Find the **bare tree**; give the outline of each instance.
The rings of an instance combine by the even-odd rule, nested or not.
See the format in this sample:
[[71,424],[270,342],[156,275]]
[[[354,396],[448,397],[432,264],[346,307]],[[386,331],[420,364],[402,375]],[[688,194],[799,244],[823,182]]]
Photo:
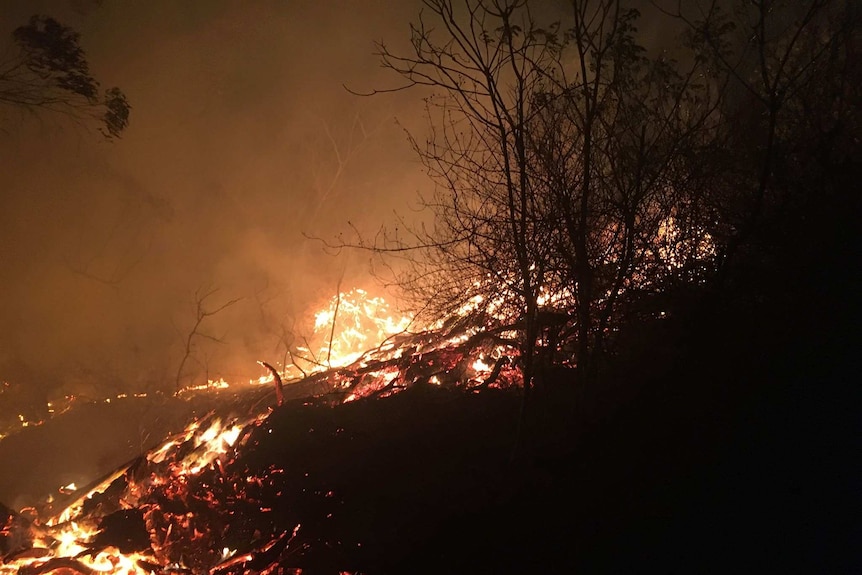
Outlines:
[[[689,44],[694,49],[699,60],[706,63],[712,79],[728,86],[721,109],[724,129],[717,133],[713,150],[721,150],[713,159],[700,157],[698,162],[713,165],[712,208],[721,224],[714,231],[719,244],[719,282],[725,277],[740,249],[748,242],[767,219],[787,201],[776,184],[776,175],[790,166],[782,166],[782,158],[791,157],[797,135],[793,127],[804,113],[804,98],[818,89],[817,83],[827,83],[835,72],[846,78],[834,65],[837,55],[852,42],[853,31],[859,31],[859,10],[843,0],[807,0],[803,3],[771,0],[736,1],[728,3],[713,0],[684,10],[681,2],[671,15],[687,26]],[[834,94],[841,97],[842,87]]]
[[326,118],[320,118],[319,126],[320,140],[311,142],[307,150],[311,156],[309,168],[312,174],[312,182],[315,193],[315,200],[309,219],[315,222],[322,208],[332,199],[348,170],[369,143],[369,139],[378,126],[368,130],[360,114],[356,112],[351,120],[350,127],[346,134],[335,133]]
[[184,369],[189,359],[193,358],[194,344],[197,339],[204,339],[221,344],[225,343],[222,339],[208,334],[202,331],[203,324],[208,319],[240,301],[242,298],[231,299],[209,310],[207,300],[218,292],[217,288],[208,289],[198,288],[195,292],[195,321],[185,336],[183,354],[177,370],[175,381],[176,385],[175,393],[179,393],[182,387],[181,383]]
[[551,292],[556,294],[559,307],[576,310],[577,365],[584,382],[595,376],[594,370],[621,299],[631,300],[646,289],[660,289],[663,276],[711,254],[703,248],[706,230],[692,221],[692,209],[698,198],[680,155],[709,129],[719,100],[712,87],[696,81],[702,73],[702,64],[696,61],[685,70],[667,56],[652,57],[636,41],[638,10],[626,9],[616,0],[572,1],[572,22],[563,51],[575,65],[561,65],[549,75],[544,90],[535,95],[537,111],[529,128],[531,156],[535,193],[542,198],[543,216],[553,246]]
[[[698,246],[706,231],[693,224],[669,234],[673,222],[689,219],[694,197],[680,155],[706,128],[719,101],[711,86],[697,82],[703,63],[696,60],[684,73],[669,57],[650,58],[636,40],[638,13],[615,0],[572,0],[569,20],[541,27],[534,21],[528,1],[425,1],[426,17],[411,29],[412,53],[398,56],[380,45],[381,61],[409,82],[398,89],[426,86],[430,134],[426,141],[411,140],[438,188],[422,205],[434,218],[427,228],[402,221],[395,231],[385,230],[364,245],[401,261],[395,282],[413,296],[416,305],[435,318],[472,309],[476,317],[518,324],[523,333],[525,390],[532,380],[539,308],[574,314],[577,367],[587,381],[621,298],[649,285],[655,288],[660,270],[683,265],[680,245]],[[691,258],[704,252],[691,249]]]
[[557,27],[541,28],[534,20],[527,2],[426,0],[419,22],[411,27],[411,52],[405,55],[395,54],[382,44],[378,45],[381,62],[408,82],[397,89],[424,87],[431,90],[426,106],[431,132],[426,141],[410,140],[436,186],[434,193],[420,202],[434,220],[427,226],[406,224],[396,232],[384,231],[371,242],[360,244],[397,259],[396,282],[405,290],[419,312],[436,319],[467,311],[486,322],[518,324],[523,335],[522,353],[525,407],[532,382],[537,330],[538,302],[545,280],[548,245],[532,184],[527,132],[533,112],[531,95],[541,87],[549,68],[556,66],[560,51]]

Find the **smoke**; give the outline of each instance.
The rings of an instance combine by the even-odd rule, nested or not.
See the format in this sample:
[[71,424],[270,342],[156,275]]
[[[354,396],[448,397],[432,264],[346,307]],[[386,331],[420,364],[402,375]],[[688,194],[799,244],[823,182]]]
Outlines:
[[204,303],[209,311],[237,298],[238,302],[203,321],[186,374],[200,383],[204,377],[247,378],[262,374],[254,360],[272,358],[288,333],[302,333],[311,312],[325,305],[342,275],[344,287],[363,286],[376,290],[368,274],[367,253],[328,254],[310,236],[329,238],[348,230],[347,220],[364,229],[373,229],[395,209],[403,209],[419,187],[427,186],[401,127],[417,123],[422,102],[413,93],[364,98],[349,94],[344,84],[361,89],[389,84],[372,53],[374,39],[404,40],[407,22],[419,11],[415,3],[331,2],[63,2],[3,4],[2,40],[34,13],[47,13],[79,31],[94,74],[106,87],[119,85],[133,106],[131,124],[119,142],[105,143],[92,126],[61,116],[2,109],[0,208],[0,380],[26,385],[37,398],[70,392],[98,397],[120,391],[172,389],[187,336],[194,325],[197,295],[214,292]]
[[[118,142],[105,142],[92,126],[60,116],[0,108],[0,150],[4,167],[0,172],[0,379],[25,388],[38,401],[67,392],[97,397],[124,391],[172,390],[201,295],[212,292],[203,305],[204,312],[238,301],[202,321],[186,370],[186,384],[210,378],[244,379],[264,374],[255,360],[279,361],[291,334],[309,333],[311,312],[324,307],[339,283],[384,295],[369,275],[368,254],[346,251],[333,256],[308,235],[327,239],[350,231],[349,223],[371,233],[396,210],[407,214],[417,191],[430,186],[408,143],[404,129],[420,136],[424,125],[421,94],[411,90],[367,98],[349,94],[344,85],[360,90],[398,86],[399,79],[379,66],[373,42],[382,39],[396,52],[408,51],[408,22],[416,20],[422,3],[378,0],[287,1],[127,2],[116,0],[43,0],[35,2],[4,2],[0,10],[0,42],[34,13],[49,14],[79,32],[94,74],[105,87],[120,86],[133,106],[130,126]],[[640,25],[646,39],[658,37],[659,28]],[[566,14],[565,1],[549,14]]]
[[[0,58],[13,29],[34,14],[48,14],[79,32],[94,75],[105,87],[120,86],[132,105],[131,124],[120,140],[106,143],[93,126],[64,116],[40,114],[0,106],[0,425],[44,418],[47,402],[70,394],[94,400],[122,393],[173,391],[199,302],[207,312],[235,302],[202,321],[185,364],[182,384],[202,384],[207,377],[238,381],[266,374],[256,361],[280,362],[292,337],[311,334],[313,312],[326,307],[340,282],[344,291],[357,286],[386,297],[370,275],[368,253],[345,251],[333,256],[308,235],[329,239],[354,227],[371,234],[396,211],[409,215],[417,193],[430,185],[408,143],[405,128],[422,140],[425,122],[421,92],[409,91],[364,98],[346,91],[396,87],[400,80],[379,66],[373,42],[381,39],[396,52],[408,52],[409,24],[420,13],[420,0],[209,0],[200,2],[100,0],[24,0],[0,2]],[[74,411],[72,418],[3,440],[0,458],[8,467],[36,452],[39,461],[3,478],[0,499],[17,506],[65,482],[86,480],[117,465],[179,421],[185,407],[167,407],[151,394],[147,402]],[[648,41],[669,35],[644,21],[639,28]],[[566,15],[566,2],[561,0],[550,19]]]

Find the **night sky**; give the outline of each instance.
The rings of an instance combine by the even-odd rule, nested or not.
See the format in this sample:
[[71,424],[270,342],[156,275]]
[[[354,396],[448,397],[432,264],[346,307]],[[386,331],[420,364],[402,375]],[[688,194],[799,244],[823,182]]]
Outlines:
[[0,267],[0,380],[27,386],[34,395],[76,393],[96,398],[115,391],[172,390],[185,339],[194,320],[195,290],[219,290],[207,301],[212,308],[237,297],[243,300],[206,321],[203,331],[225,343],[199,340],[192,371],[235,380],[263,375],[255,359],[274,361],[283,327],[298,334],[307,332],[309,314],[326,305],[343,273],[343,288],[358,286],[379,290],[370,279],[367,253],[329,255],[306,234],[330,239],[349,230],[348,221],[367,231],[375,229],[397,210],[408,213],[417,190],[429,185],[403,131],[423,129],[421,93],[411,92],[364,98],[349,94],[344,85],[360,90],[392,86],[399,80],[379,67],[373,41],[399,46],[409,37],[408,22],[418,14],[418,1],[207,1],[27,0],[0,4],[0,46],[11,47],[11,32],[35,14],[46,14],[79,32],[92,72],[103,88],[120,86],[133,106],[129,126],[118,141],[106,141],[93,123],[81,123],[57,114],[32,114],[8,107],[0,107]]

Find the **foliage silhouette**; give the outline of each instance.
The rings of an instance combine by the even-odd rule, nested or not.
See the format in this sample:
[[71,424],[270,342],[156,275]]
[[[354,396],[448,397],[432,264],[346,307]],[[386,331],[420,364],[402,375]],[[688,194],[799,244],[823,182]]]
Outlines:
[[118,138],[129,123],[130,106],[124,93],[116,86],[100,92],[99,82],[92,76],[84,50],[80,47],[80,35],[49,16],[34,15],[27,24],[15,29],[12,35],[13,47],[12,54],[0,63],[0,104],[34,113],[48,111],[61,113],[80,121],[95,121],[101,124],[100,132],[108,139]]

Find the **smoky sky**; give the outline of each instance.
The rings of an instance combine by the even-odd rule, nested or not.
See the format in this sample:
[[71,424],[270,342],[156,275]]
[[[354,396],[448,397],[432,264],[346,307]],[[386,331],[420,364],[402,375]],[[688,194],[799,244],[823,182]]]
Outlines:
[[274,360],[284,333],[304,334],[312,311],[324,306],[341,280],[342,289],[358,286],[380,291],[369,274],[368,254],[357,252],[328,253],[312,236],[331,238],[350,229],[348,221],[365,232],[374,230],[396,211],[409,213],[417,191],[430,187],[404,132],[422,133],[422,95],[409,90],[370,98],[353,95],[344,86],[365,90],[398,85],[398,79],[379,65],[373,42],[382,40],[395,50],[408,49],[409,23],[419,15],[420,0],[347,0],[195,1],[46,0],[3,2],[0,8],[0,45],[7,46],[12,30],[34,14],[47,14],[79,32],[93,73],[103,87],[120,86],[133,106],[130,125],[118,141],[104,141],[93,125],[50,114],[33,114],[7,107],[0,109],[0,380],[26,386],[34,398],[71,392],[98,397],[115,391],[171,389],[195,312],[195,294],[216,290],[206,303],[209,310],[238,297],[240,301],[205,321],[201,331],[218,340],[198,338],[190,368],[199,383],[205,376],[238,379],[263,375],[255,360]]
[[206,303],[211,309],[237,297],[241,301],[206,321],[202,331],[222,341],[198,340],[191,370],[214,377],[239,378],[259,375],[255,359],[273,359],[283,328],[302,333],[310,312],[325,305],[343,275],[342,287],[363,286],[373,290],[365,253],[328,254],[307,235],[329,238],[348,230],[347,222],[372,230],[426,184],[404,132],[421,110],[421,99],[407,93],[367,98],[351,95],[343,85],[365,89],[389,82],[373,55],[375,40],[405,40],[408,20],[418,11],[416,2],[335,1],[205,2],[46,1],[2,3],[0,37],[6,45],[12,30],[34,14],[47,14],[78,31],[93,73],[103,87],[120,86],[132,105],[131,123],[119,141],[106,142],[91,125],[56,116],[2,108],[0,209],[0,379],[42,390],[102,395],[108,390],[170,387],[195,313],[195,292],[217,290]]

